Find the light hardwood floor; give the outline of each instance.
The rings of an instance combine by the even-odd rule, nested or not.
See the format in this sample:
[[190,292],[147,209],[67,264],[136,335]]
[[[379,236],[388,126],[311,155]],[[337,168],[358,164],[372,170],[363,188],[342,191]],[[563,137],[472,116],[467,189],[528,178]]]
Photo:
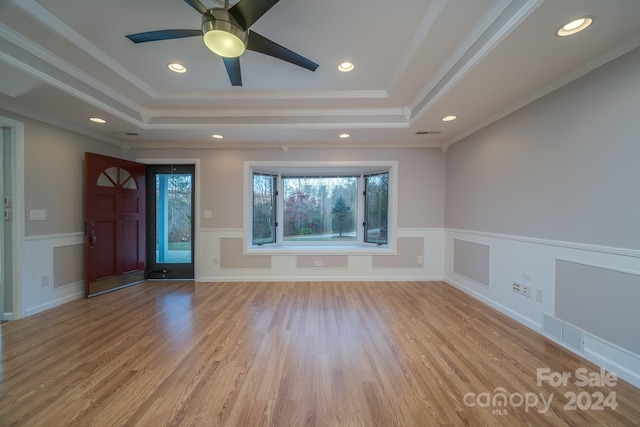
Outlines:
[[[594,375],[599,369],[492,309],[441,282],[361,282],[215,283],[150,282],[87,300],[77,300],[35,316],[1,325],[0,426],[192,426],[435,426],[602,425],[617,426],[640,425],[640,390],[619,379],[614,387],[575,385],[577,368]],[[597,403],[599,394],[615,396],[616,410],[566,409],[571,393],[580,396],[578,404]],[[550,373],[572,373],[567,385],[554,387],[547,381],[537,385],[537,368],[548,368]],[[506,405],[499,406],[501,393],[507,398]],[[541,398],[552,403],[547,411]]]

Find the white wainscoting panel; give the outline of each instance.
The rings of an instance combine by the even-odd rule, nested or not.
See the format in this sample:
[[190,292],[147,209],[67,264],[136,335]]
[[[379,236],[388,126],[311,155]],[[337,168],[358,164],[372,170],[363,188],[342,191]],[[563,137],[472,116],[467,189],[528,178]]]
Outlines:
[[[54,248],[64,246],[84,244],[84,234],[80,232],[54,235],[32,236],[26,237],[23,246],[24,252],[22,272],[22,310],[26,317],[68,302],[72,300],[84,297],[84,281],[78,282],[56,287],[53,286],[54,272]],[[48,276],[48,286],[41,286],[43,276]]]
[[[640,274],[640,251],[623,248],[613,248],[569,242],[565,242],[463,230],[447,229],[445,233],[444,250],[444,280],[451,285],[469,294],[532,329],[541,333],[598,365],[617,374],[621,378],[640,388],[640,356],[592,334],[585,333],[584,348],[582,352],[563,344],[553,337],[543,332],[542,323],[544,313],[555,314],[554,309],[556,259],[561,259],[623,271]],[[491,282],[489,287],[483,286],[453,271],[454,238],[491,246]],[[513,282],[532,287],[531,299],[512,291]],[[640,299],[640,285],[632,298]],[[542,293],[542,302],[537,300],[538,291]],[[630,332],[638,326],[629,324]],[[613,312],[609,315],[615,317],[617,313]]]
[[302,281],[306,280],[323,281],[343,280],[362,281],[443,280],[443,254],[444,230],[440,228],[402,228],[398,230],[398,237],[422,237],[424,241],[424,255],[423,264],[414,268],[372,268],[372,257],[368,255],[348,255],[348,268],[298,268],[296,255],[272,255],[271,269],[232,269],[220,267],[220,238],[243,238],[243,229],[201,229],[198,234],[198,244],[196,280],[201,282],[240,281]]

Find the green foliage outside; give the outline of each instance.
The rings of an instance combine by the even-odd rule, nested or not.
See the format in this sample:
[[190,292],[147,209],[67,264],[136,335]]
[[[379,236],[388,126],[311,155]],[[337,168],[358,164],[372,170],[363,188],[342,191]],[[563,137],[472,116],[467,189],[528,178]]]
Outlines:
[[339,197],[331,211],[332,219],[332,229],[334,233],[338,233],[341,238],[343,232],[352,231],[353,225],[353,218],[351,214],[351,208],[347,205],[342,197]]

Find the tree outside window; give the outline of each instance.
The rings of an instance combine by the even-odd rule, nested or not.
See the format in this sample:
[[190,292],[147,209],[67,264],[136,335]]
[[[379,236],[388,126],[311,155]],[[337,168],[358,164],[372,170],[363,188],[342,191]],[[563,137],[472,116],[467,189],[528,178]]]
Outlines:
[[346,247],[354,243],[360,245],[366,244],[388,247],[389,199],[389,181],[390,169],[384,169],[380,172],[366,173],[344,169],[346,174],[342,174],[341,168],[336,168],[336,175],[314,175],[311,170],[308,175],[287,174],[287,166],[282,169],[272,168],[270,172],[252,171],[252,193],[251,216],[252,226],[248,237],[251,245],[258,246],[269,244],[304,247],[309,245],[330,246],[334,243]]
[[[284,222],[283,237],[284,241],[320,241],[357,240],[354,226],[357,201],[357,177],[283,177],[284,193],[284,205],[283,218]],[[344,211],[340,229],[336,229],[333,210],[338,200],[342,200],[343,209],[349,208]]]

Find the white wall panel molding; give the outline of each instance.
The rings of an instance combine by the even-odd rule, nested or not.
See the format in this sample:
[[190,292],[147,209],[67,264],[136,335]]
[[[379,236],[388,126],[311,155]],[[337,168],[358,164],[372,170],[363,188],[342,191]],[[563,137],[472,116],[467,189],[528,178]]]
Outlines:
[[[73,232],[75,233],[52,234],[45,235],[29,236],[25,237],[25,242],[35,242],[49,240],[54,240],[59,243],[63,241],[68,243],[65,245],[83,243],[84,233],[82,232]],[[59,244],[58,244],[55,246],[64,246]]]
[[[26,317],[49,309],[84,296],[84,281],[62,285],[54,288],[54,248],[64,246],[84,244],[84,233],[80,232],[50,235],[32,236],[25,238],[24,249],[25,256],[22,277],[22,310]],[[43,281],[49,284],[42,286]]]
[[411,268],[372,268],[372,255],[348,254],[348,268],[297,268],[297,254],[271,255],[271,268],[251,269],[242,269],[220,268],[220,240],[224,238],[243,238],[243,229],[224,229],[210,228],[199,230],[197,237],[199,251],[196,255],[198,262],[196,270],[196,281],[204,282],[237,281],[331,281],[335,280],[348,281],[435,281],[443,279],[444,257],[442,251],[444,239],[444,228],[398,228],[398,237],[422,237],[424,241],[424,256],[422,265]]
[[[543,333],[542,325],[543,313],[554,313],[555,298],[556,260],[564,260],[605,269],[640,275],[640,251],[623,248],[617,248],[586,244],[454,229],[446,229],[444,233],[444,281],[558,343],[557,339]],[[584,352],[580,353],[569,347],[564,347],[579,354],[594,363],[615,373],[621,378],[640,388],[640,355],[619,346],[585,330]],[[491,246],[491,286],[487,288],[453,272],[454,239],[466,240]],[[512,286],[514,282],[531,287],[531,298],[514,292]],[[542,301],[536,300],[537,292],[542,292]],[[609,313],[613,320],[617,313]],[[630,325],[629,330],[631,334],[634,326]]]
[[458,229],[448,229],[446,231],[459,233],[471,236],[477,236],[517,241],[535,244],[588,251],[593,252],[640,258],[640,250],[613,247],[574,242],[560,241],[529,237],[477,231]]

